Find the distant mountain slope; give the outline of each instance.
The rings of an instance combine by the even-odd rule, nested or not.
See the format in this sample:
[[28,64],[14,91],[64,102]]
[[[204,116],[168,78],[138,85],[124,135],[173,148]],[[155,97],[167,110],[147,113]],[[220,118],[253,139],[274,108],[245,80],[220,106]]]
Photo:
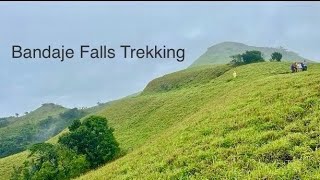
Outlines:
[[81,118],[86,114],[84,111],[76,109],[68,109],[61,106],[50,103],[48,104],[44,104],[37,109],[23,116],[19,117],[1,118],[3,123],[0,127],[0,157],[4,157],[24,150],[30,145],[34,143],[41,142],[45,141],[58,133],[72,123],[74,119]]
[[[59,136],[55,136],[68,127],[75,119],[80,119],[87,115],[96,113],[104,109],[111,104],[119,100],[114,101],[104,103],[100,103],[95,106],[87,108],[86,107],[79,109],[76,108],[70,109],[52,103],[48,103],[44,104],[39,108],[24,115],[19,117],[10,117],[0,118],[0,158],[20,152],[24,150],[29,146],[35,143],[41,142],[45,142],[51,138],[51,142],[55,142]],[[140,92],[133,94],[123,98],[135,97],[140,94]]]
[[248,50],[256,50],[261,51],[264,55],[265,60],[269,60],[273,52],[280,52],[283,56],[283,61],[304,61],[302,60],[312,61],[298,55],[297,53],[290,51],[285,50],[287,49],[281,48],[261,47],[249,46],[245,44],[234,42],[224,42],[215,45],[207,49],[207,51],[196,60],[191,66],[191,67],[200,65],[209,64],[225,64],[231,61],[230,56],[237,54],[243,53]]
[[59,112],[59,113],[64,111],[68,108],[66,108],[62,106],[51,103],[45,103],[40,107],[35,110],[25,114],[18,117],[14,117],[0,118],[0,120],[7,121],[7,123],[5,124],[0,125],[0,129],[1,128],[9,126],[17,126],[21,124],[27,123],[35,123],[39,121],[41,119],[45,118],[49,116],[52,116]]

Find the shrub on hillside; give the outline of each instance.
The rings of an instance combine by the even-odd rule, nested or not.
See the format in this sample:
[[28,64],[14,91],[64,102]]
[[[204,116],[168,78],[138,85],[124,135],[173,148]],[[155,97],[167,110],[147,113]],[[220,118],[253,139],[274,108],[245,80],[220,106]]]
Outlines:
[[95,116],[87,117],[81,124],[79,120],[74,122],[69,128],[70,132],[64,135],[59,138],[59,143],[64,145],[75,151],[79,154],[85,155],[91,166],[93,168],[113,159],[119,151],[119,145],[115,139],[113,135],[113,129],[108,126],[106,118]]
[[243,55],[242,53],[242,57],[245,64],[253,63],[258,62],[263,62],[264,60],[262,53],[259,51],[246,51]]
[[282,54],[278,52],[275,52],[271,54],[271,60],[270,58],[271,63],[272,61],[276,61],[280,62],[282,58]]
[[109,128],[107,124],[107,120],[105,118],[97,116],[92,116],[85,119],[82,124],[79,120],[75,120],[69,128],[70,132],[60,137],[58,144],[54,145],[47,143],[38,143],[29,148],[30,152],[29,158],[25,161],[23,166],[19,167],[15,167],[11,177],[11,179],[16,180],[29,179],[27,180],[40,179],[61,180],[74,178],[85,172],[91,168],[94,168],[114,158],[119,151],[119,146],[113,135],[113,129]]
[[24,166],[18,168],[14,168],[14,171],[11,178],[12,180],[29,179],[60,179],[58,180],[69,179],[75,177],[79,175],[86,170],[89,166],[84,155],[78,155],[73,151],[67,148],[60,145],[55,146],[51,144],[45,143],[34,144],[30,149],[31,153],[29,156],[29,160],[25,161]]

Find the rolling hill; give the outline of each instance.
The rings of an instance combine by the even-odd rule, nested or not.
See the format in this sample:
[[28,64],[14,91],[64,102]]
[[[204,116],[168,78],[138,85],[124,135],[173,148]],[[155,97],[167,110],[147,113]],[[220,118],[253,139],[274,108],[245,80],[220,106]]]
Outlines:
[[[236,67],[221,73],[221,66],[210,66],[200,71],[192,69],[189,76],[187,71],[183,71],[164,76],[149,83],[142,95],[134,98],[121,101],[98,113],[108,118],[115,129],[116,136],[123,149],[127,150],[127,154],[121,158],[83,176],[78,179],[234,179],[320,179],[320,129],[318,117],[320,113],[319,72],[320,68],[319,64],[310,64],[310,71],[291,74],[289,67],[290,63],[270,63],[266,62]],[[199,84],[186,80],[190,76],[198,78],[205,83]],[[238,77],[234,79],[231,74],[234,70],[238,72]],[[185,82],[175,87],[169,85],[175,82]],[[207,75],[198,75],[206,70]],[[213,76],[211,72],[220,72]]]
[[[43,104],[42,106],[35,110],[23,116],[17,117],[2,118],[2,126],[0,126],[0,157],[4,157],[15,153],[23,151],[27,146],[37,141],[41,141],[42,137],[46,138],[45,135],[38,136],[42,133],[38,132],[39,128],[38,128],[41,124],[46,119],[50,116],[51,117],[57,117],[61,113],[65,113],[68,109],[58,105],[52,104]],[[46,137],[49,138],[51,137]]]
[[[319,88],[320,79],[320,64],[310,64],[308,72],[290,73],[290,63],[282,62],[266,62],[234,67],[226,65],[211,65],[191,68],[163,76],[150,82],[141,94],[114,102],[100,111],[94,113],[105,117],[109,120],[109,124],[115,129],[115,135],[125,155],[118,159],[86,174],[78,179],[208,179],[212,178],[221,179],[320,179],[320,129],[319,122],[320,94]],[[0,159],[0,179],[7,179],[11,172],[9,168],[13,164],[21,164],[28,152],[24,152],[19,154]],[[233,70],[237,72],[238,78],[232,78]]]
[[99,105],[87,108],[80,108],[82,109],[74,108],[70,109],[53,103],[45,103],[40,107],[19,117],[10,117],[0,118],[0,158],[20,152],[24,150],[29,146],[35,143],[44,142],[48,140],[58,134],[67,127],[76,119],[82,118],[88,114],[92,114],[105,108],[112,102],[108,102],[106,103],[99,103]]
[[77,108],[70,109],[51,103],[47,103],[42,105],[42,106],[31,112],[19,117],[9,117],[0,119],[0,157],[3,157],[20,152],[24,150],[29,146],[35,143],[43,142],[60,133],[64,129],[70,125],[75,119],[81,118],[88,114],[93,113],[105,108],[109,103],[104,103],[97,106],[92,107],[78,110]]
[[283,48],[260,47],[250,46],[246,45],[242,43],[234,42],[223,42],[212,46],[208,48],[206,52],[197,59],[191,66],[192,67],[201,65],[212,64],[225,64],[231,61],[230,56],[243,53],[246,51],[255,50],[261,51],[263,53],[265,60],[269,60],[271,58],[271,54],[274,52],[280,52],[283,56],[283,61],[303,61],[305,60],[311,62],[311,60],[309,60],[300,56],[296,53],[291,51],[289,51]]

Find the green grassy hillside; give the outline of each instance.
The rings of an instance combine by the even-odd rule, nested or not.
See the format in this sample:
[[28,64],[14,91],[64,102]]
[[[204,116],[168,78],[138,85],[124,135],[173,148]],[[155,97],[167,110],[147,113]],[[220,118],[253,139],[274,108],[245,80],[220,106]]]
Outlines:
[[45,118],[49,116],[53,116],[66,110],[68,109],[63,107],[62,106],[49,103],[48,104],[44,104],[40,107],[33,111],[32,111],[29,113],[19,117],[16,117],[0,118],[9,122],[6,124],[4,124],[0,127],[2,128],[10,126],[18,126],[22,124],[29,123],[36,123]]
[[[319,107],[320,103],[319,99],[320,65],[312,64],[309,71],[293,74],[289,73],[289,63],[258,63],[239,67],[230,70],[220,76],[213,78],[207,83],[196,86],[190,86],[162,93],[150,93],[120,102],[100,113],[108,118],[115,129],[116,136],[124,150],[128,150],[128,154],[121,158],[81,177],[80,179],[205,179],[213,178],[218,179],[258,179],[262,178],[271,179],[293,179],[297,178],[320,179],[320,150]],[[239,76],[233,80],[232,73],[235,69]]]
[[143,94],[148,94],[152,93],[165,92],[173,90],[195,86],[196,86],[210,82],[213,79],[218,77],[222,75],[227,71],[231,69],[233,67],[230,65],[206,65],[204,66],[199,66],[194,68],[190,68],[185,70],[180,71],[165,75],[162,77],[157,78],[148,83],[148,84],[142,93]]
[[[58,110],[56,114],[55,113],[56,108],[61,110],[61,114],[68,114],[74,112],[74,109],[68,109],[61,106],[58,106],[50,103],[43,106],[33,111],[28,116],[24,116],[17,118],[18,120],[11,121],[10,125],[7,123],[7,132],[17,132],[14,134],[19,134],[19,129],[23,128],[23,125],[28,122],[33,124],[32,128],[25,127],[26,131],[34,129],[40,123],[47,119],[48,115],[53,116],[57,123],[66,122],[63,127],[65,128],[60,129],[60,133],[55,135],[49,139],[43,139],[43,141],[54,144],[58,141],[59,136],[67,131],[66,127],[72,123],[67,119],[58,119],[60,114]],[[28,151],[24,151],[7,157],[0,158],[0,174],[3,176],[0,176],[0,180],[5,180],[9,179],[13,169],[13,166],[21,166],[26,159],[28,155]],[[83,118],[87,117],[93,114],[97,114],[97,112],[104,109],[110,105],[119,101],[123,99],[131,98],[137,96],[142,92],[140,92],[133,94],[118,100],[112,101],[88,108],[83,109],[84,114]],[[22,126],[18,126],[15,130],[14,126],[11,127],[15,121],[19,122]],[[30,146],[34,142],[29,142]],[[13,116],[9,118],[14,118]],[[61,121],[66,120],[68,121]],[[72,120],[74,119],[69,119]]]
[[241,54],[245,52],[245,51],[256,50],[261,51],[263,54],[265,59],[268,60],[271,58],[271,54],[274,52],[280,52],[283,56],[282,60],[295,61],[302,61],[304,60],[311,61],[307,59],[300,56],[296,53],[291,51],[289,51],[283,48],[260,47],[250,46],[241,43],[231,42],[224,42],[215,45],[207,49],[207,51],[196,60],[191,66],[192,67],[200,65],[211,64],[225,64],[231,61],[230,56],[237,54]]
[[[140,95],[116,101],[95,114],[104,116],[109,120],[109,124],[115,129],[115,136],[126,155],[96,170],[83,175],[80,179],[264,179],[320,179],[320,173],[320,105],[320,81],[320,64],[310,64],[308,72],[290,73],[290,63],[267,62],[241,66],[234,68],[224,65],[193,68],[168,75],[150,82]],[[10,172],[8,166],[21,163],[26,156],[26,152],[5,158],[0,159],[0,179],[8,179]],[[233,70],[238,73],[237,79],[232,76]]]
[[29,146],[35,143],[47,141],[48,140],[59,133],[73,122],[73,120],[84,117],[85,115],[95,113],[105,108],[112,102],[108,102],[106,103],[100,103],[99,105],[88,108],[77,109],[77,108],[70,109],[51,103],[47,103],[42,105],[42,106],[31,112],[19,117],[14,117],[0,118],[0,158],[23,151]]

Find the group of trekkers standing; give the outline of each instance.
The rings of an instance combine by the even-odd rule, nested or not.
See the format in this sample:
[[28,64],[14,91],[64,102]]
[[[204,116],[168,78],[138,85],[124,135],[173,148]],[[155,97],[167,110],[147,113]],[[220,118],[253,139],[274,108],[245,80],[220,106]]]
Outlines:
[[305,59],[304,62],[296,62],[292,64],[291,65],[291,69],[292,73],[296,72],[305,71],[307,70],[307,63]]

